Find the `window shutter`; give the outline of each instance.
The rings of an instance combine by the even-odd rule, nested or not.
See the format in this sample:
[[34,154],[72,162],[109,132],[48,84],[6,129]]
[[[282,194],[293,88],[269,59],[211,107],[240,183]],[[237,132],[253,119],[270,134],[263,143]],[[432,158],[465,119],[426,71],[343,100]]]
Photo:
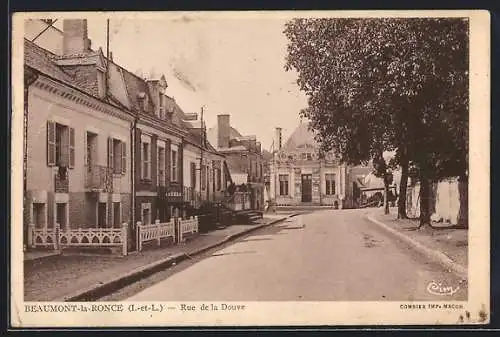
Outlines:
[[73,128],[69,128],[69,168],[74,168],[75,164],[75,129]]
[[121,173],[124,174],[126,173],[127,159],[127,153],[126,146],[126,142],[121,142],[122,147],[121,156]]
[[179,143],[178,154],[177,173],[177,182],[179,182],[182,186],[183,184],[183,143],[181,143],[180,145]]
[[56,164],[56,126],[55,122],[51,121],[47,121],[47,165],[50,166],[55,166]]
[[108,137],[108,167],[109,169],[113,169],[113,139],[110,137]]
[[87,132],[84,132],[83,149],[84,147],[84,166],[88,166],[88,151],[87,136]]
[[160,147],[156,146],[156,178],[157,186],[158,186],[162,185],[160,183]]

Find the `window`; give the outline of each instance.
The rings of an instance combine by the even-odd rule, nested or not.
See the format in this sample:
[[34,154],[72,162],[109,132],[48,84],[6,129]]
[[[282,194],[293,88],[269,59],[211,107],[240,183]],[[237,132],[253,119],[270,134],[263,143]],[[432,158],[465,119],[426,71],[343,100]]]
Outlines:
[[98,151],[97,144],[97,134],[92,133],[90,132],[86,132],[86,137],[84,138],[86,151],[85,152],[85,158],[84,162],[88,169],[90,171],[92,167],[96,164],[97,160]]
[[176,150],[172,150],[171,153],[171,180],[172,182],[176,182],[177,180],[177,152]]
[[75,129],[52,121],[47,121],[47,166],[61,166],[73,168],[75,164]]
[[97,205],[97,227],[102,228],[106,228],[108,225],[108,206],[106,202],[98,202]]
[[141,175],[142,179],[149,180],[151,179],[151,163],[150,148],[150,144],[143,141],[142,146],[142,164]]
[[191,182],[191,186],[194,190],[196,187],[196,163],[191,162],[190,165],[190,172]]
[[306,156],[307,156],[307,160],[310,161],[312,160],[312,154],[311,153],[307,153]]
[[325,174],[326,190],[326,195],[335,195],[335,174]]
[[158,147],[157,165],[158,175],[158,186],[165,186],[165,149],[161,147]]
[[306,153],[302,153],[301,155],[301,159],[304,160],[308,159],[307,158],[307,154]]
[[161,93],[159,93],[159,108],[158,117],[163,120],[166,119],[165,104],[165,98],[163,94]]
[[56,224],[57,222],[60,226],[60,228],[66,228],[68,224],[67,220],[67,203],[57,203],[56,206]]
[[221,168],[217,168],[216,173],[216,182],[217,190],[219,191],[221,190],[222,180]]
[[106,87],[105,78],[105,72],[99,69],[98,68],[97,75],[98,89],[99,95],[102,99],[106,94],[106,90],[105,85]]
[[45,203],[33,203],[33,217],[32,221],[36,228],[42,228],[46,227],[46,212]]
[[108,168],[115,174],[124,174],[126,171],[126,143],[120,140],[109,137],[108,140]]
[[143,225],[150,225],[151,223],[151,204],[149,203],[144,203],[143,202],[142,207],[141,221]]
[[205,190],[206,186],[206,180],[207,178],[206,173],[207,169],[205,165],[202,166],[201,179],[201,189],[204,190]]
[[289,182],[288,181],[288,175],[279,175],[279,183],[280,195],[282,196],[286,196],[289,194],[288,187]]

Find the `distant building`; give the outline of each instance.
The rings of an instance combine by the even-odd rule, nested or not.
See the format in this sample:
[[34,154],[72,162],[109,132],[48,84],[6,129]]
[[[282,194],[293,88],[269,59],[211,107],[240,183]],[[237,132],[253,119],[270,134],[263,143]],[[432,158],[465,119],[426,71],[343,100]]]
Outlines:
[[262,209],[264,206],[264,176],[266,164],[263,159],[263,152],[261,147],[261,143],[257,141],[256,136],[243,136],[234,128],[230,125],[230,115],[221,113],[218,117],[217,125],[211,128],[207,132],[207,137],[212,144],[216,144],[217,151],[225,156],[228,166],[232,181],[237,185],[245,185],[249,187],[251,191],[251,209]]
[[341,164],[334,154],[330,152],[323,155],[319,154],[319,146],[314,139],[314,135],[308,128],[308,123],[301,123],[290,136],[286,142],[282,145],[282,128],[275,128],[275,151],[270,165],[269,186],[269,196],[275,200],[278,206],[301,205],[330,205],[341,208],[347,208],[356,207],[360,196],[360,189],[363,185],[363,178],[373,170],[369,167],[358,166],[352,167]]

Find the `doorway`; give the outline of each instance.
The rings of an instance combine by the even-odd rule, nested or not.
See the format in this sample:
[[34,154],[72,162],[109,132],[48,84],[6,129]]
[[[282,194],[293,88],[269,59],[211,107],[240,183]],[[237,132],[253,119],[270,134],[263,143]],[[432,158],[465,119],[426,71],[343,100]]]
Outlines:
[[107,204],[105,203],[99,202],[98,205],[97,223],[97,227],[102,228],[108,227],[107,226]]
[[302,202],[308,203],[307,202],[312,202],[312,174],[304,174],[301,176],[302,194]]
[[121,223],[121,207],[120,202],[113,202],[113,222],[114,227],[120,227]]
[[57,203],[56,206],[56,223],[58,223],[59,224],[61,229],[63,229],[67,227],[67,204],[65,203]]

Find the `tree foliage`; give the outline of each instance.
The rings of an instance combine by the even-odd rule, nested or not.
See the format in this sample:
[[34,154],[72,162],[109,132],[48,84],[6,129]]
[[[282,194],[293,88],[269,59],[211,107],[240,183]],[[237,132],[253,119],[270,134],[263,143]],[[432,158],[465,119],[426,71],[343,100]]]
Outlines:
[[295,19],[287,23],[284,32],[289,41],[285,70],[295,69],[298,73],[297,85],[308,95],[308,108],[302,111],[300,115],[309,119],[322,151],[332,150],[340,156],[341,160],[349,164],[357,164],[380,158],[383,151],[396,151],[395,163],[406,167],[411,166],[415,178],[436,180],[451,176],[463,176],[467,174],[468,130],[468,22],[460,18],[404,18],[371,18],[365,19],[341,18],[337,19]]

